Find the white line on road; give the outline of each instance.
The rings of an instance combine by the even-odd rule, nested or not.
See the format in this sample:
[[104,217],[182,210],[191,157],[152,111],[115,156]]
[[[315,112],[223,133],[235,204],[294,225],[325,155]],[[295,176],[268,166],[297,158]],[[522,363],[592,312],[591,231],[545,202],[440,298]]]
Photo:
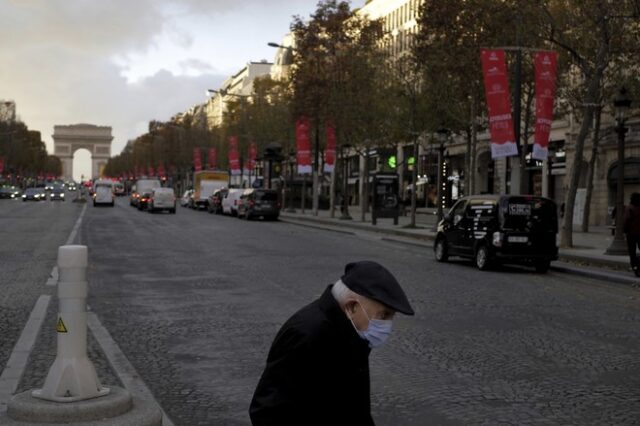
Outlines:
[[132,364],[131,364],[107,330],[102,324],[95,313],[89,311],[88,316],[88,325],[93,335],[101,347],[111,366],[118,376],[124,387],[130,391],[134,397],[149,401],[153,401],[162,411],[163,417],[163,426],[175,426],[169,418],[139,375]]
[[0,377],[0,411],[6,410],[6,405],[16,391],[34,345],[47,312],[47,310],[51,297],[50,295],[41,295],[37,301],[19,338]]
[[73,243],[80,227],[82,220],[87,208],[87,204],[85,204],[82,210],[78,219],[75,224],[69,237],[67,240],[66,245],[69,245]]

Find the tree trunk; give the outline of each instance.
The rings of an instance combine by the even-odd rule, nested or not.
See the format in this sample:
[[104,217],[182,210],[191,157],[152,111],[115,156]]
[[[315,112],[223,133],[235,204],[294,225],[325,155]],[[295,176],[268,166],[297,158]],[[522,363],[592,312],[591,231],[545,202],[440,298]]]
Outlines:
[[520,194],[527,194],[532,192],[529,186],[529,175],[526,166],[526,159],[529,149],[528,145],[530,130],[531,113],[533,98],[533,91],[530,87],[527,94],[523,124],[521,143],[522,150],[521,155],[521,159]]
[[360,203],[361,207],[361,221],[364,222],[366,221],[366,213],[368,209],[368,184],[369,176],[368,172],[369,154],[369,146],[365,147],[364,160],[364,165],[361,176],[362,180],[362,190]]
[[330,216],[331,218],[335,218],[335,200],[336,182],[335,163],[334,165],[334,170],[331,174],[330,189]]
[[472,153],[472,131],[470,127],[466,129],[466,141],[465,164],[465,186],[464,195],[472,195],[471,188],[471,174],[472,165],[471,167],[472,159],[471,161]]
[[413,151],[414,161],[412,173],[412,185],[411,198],[411,210],[410,227],[416,227],[416,219],[417,197],[417,180],[418,172],[417,174],[418,164],[418,140],[417,136],[414,136]]
[[472,148],[472,134],[473,130],[472,128],[475,120],[474,115],[473,99],[470,103],[469,108],[470,117],[469,126],[466,130],[466,134],[467,138],[466,142],[465,163],[465,186],[464,195],[470,195],[473,193],[472,188],[472,159],[473,155]]
[[471,124],[471,131],[472,129],[471,138],[471,152],[470,183],[470,190],[469,194],[472,195],[476,193],[476,179],[477,157],[477,144],[478,140],[477,135],[477,124],[476,120],[477,118],[478,100],[474,94],[472,101]]
[[560,239],[560,247],[565,248],[569,248],[573,247],[572,235],[573,233],[573,222],[574,206],[583,160],[584,144],[591,126],[591,122],[593,118],[594,103],[597,102],[600,89],[601,72],[597,70],[592,72],[587,89],[587,95],[585,98],[585,104],[582,124],[575,144],[575,150],[573,162],[573,166],[571,170],[569,186],[565,198],[565,213],[562,224]]
[[589,232],[590,207],[594,185],[593,183],[595,171],[595,164],[598,156],[599,138],[602,109],[601,107],[596,107],[595,112],[595,120],[591,156],[589,162],[589,166],[587,178],[587,188],[585,200],[585,206],[583,214],[583,218],[581,228],[581,232]]

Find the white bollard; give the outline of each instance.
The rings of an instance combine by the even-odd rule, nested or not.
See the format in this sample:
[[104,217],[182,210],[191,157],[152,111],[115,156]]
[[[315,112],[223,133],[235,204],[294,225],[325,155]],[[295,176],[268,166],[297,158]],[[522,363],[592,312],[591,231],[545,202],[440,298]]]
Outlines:
[[86,279],[88,262],[88,251],[86,246],[77,245],[59,246],[58,257],[58,267],[59,277],[58,286],[59,312],[56,324],[57,336],[57,356],[48,373],[43,388],[32,392],[34,397],[57,402],[73,402],[107,395],[111,389],[101,386],[93,364],[87,357],[87,317],[86,302],[88,291],[88,284]]

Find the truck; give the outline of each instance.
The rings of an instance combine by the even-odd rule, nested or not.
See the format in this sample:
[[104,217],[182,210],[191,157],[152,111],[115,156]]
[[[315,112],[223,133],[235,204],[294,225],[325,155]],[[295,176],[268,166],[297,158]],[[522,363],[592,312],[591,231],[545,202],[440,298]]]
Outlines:
[[209,201],[209,198],[215,190],[228,187],[229,175],[227,171],[199,171],[194,173],[193,178],[194,183],[193,188],[194,192],[190,201],[189,206],[194,209],[198,209],[202,208],[207,209]]

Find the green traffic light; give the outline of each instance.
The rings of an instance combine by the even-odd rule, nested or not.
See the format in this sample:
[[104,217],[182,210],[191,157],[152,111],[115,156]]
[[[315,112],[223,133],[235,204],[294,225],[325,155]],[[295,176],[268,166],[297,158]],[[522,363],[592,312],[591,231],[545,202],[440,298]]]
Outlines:
[[387,161],[388,166],[395,169],[397,164],[397,161],[396,156],[390,156]]

